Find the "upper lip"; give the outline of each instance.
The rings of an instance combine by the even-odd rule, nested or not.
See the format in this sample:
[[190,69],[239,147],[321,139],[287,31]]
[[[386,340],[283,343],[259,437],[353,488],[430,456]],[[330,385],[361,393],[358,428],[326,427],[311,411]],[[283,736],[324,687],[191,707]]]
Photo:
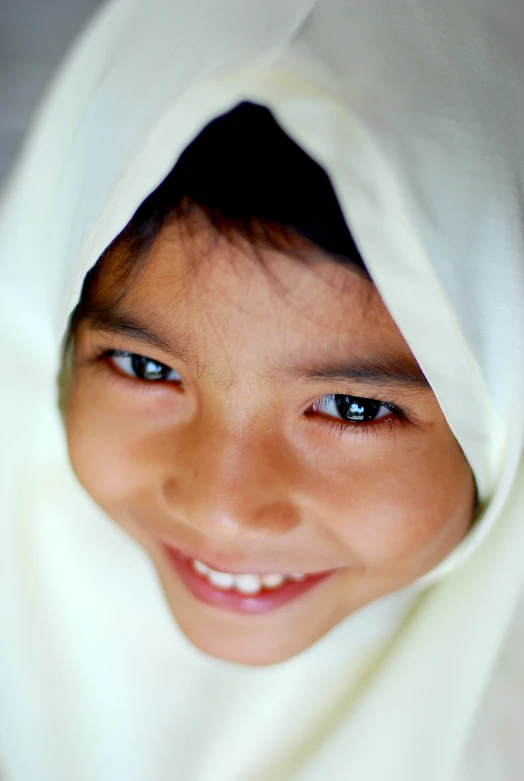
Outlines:
[[[193,550],[178,548],[167,542],[163,541],[164,547],[168,549],[171,553],[178,554],[185,558],[195,559],[205,564],[211,569],[232,574],[244,574],[248,573],[262,576],[270,574],[277,574],[276,568],[261,568],[257,565],[251,566],[248,562],[239,569],[238,565],[232,563],[230,558],[221,554],[209,555],[207,553],[203,555]],[[281,571],[279,574],[285,575],[297,573],[314,575],[330,571],[326,569],[308,572],[297,568],[291,568],[285,571]]]

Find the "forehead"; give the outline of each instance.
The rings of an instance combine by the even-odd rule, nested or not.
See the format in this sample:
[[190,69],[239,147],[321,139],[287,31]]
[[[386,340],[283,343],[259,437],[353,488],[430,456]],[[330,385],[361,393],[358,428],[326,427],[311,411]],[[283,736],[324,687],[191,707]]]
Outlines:
[[117,297],[119,310],[138,318],[159,332],[177,334],[196,348],[205,341],[207,351],[214,342],[225,347],[228,339],[253,347],[253,343],[276,353],[295,350],[358,355],[362,355],[375,348],[381,352],[385,349],[404,355],[412,355],[374,285],[358,271],[337,261],[305,240],[297,237],[289,251],[281,251],[266,244],[255,246],[237,234],[223,236],[205,220],[192,220],[188,225],[168,225],[159,234],[143,266],[122,295],[118,296],[122,260],[110,254],[104,259],[97,282],[93,304],[107,306]]

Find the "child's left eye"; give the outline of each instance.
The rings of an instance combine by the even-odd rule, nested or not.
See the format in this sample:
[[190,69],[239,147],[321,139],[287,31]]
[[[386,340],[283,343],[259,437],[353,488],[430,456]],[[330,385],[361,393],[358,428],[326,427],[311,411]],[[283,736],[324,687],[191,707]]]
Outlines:
[[166,365],[146,356],[120,351],[112,351],[109,357],[112,363],[123,373],[131,377],[151,382],[158,381],[164,381],[181,382],[181,378],[178,373]]
[[330,394],[324,396],[312,406],[315,412],[320,412],[331,417],[351,423],[365,423],[380,419],[390,415],[393,410],[391,405],[377,400],[338,394]]

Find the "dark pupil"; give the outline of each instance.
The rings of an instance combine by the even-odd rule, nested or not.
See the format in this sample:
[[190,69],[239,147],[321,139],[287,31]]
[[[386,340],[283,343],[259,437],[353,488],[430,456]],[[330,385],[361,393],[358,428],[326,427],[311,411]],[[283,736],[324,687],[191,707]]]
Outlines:
[[139,378],[147,380],[162,380],[166,379],[169,373],[169,368],[163,364],[143,356],[137,355],[133,355],[131,359],[133,371]]
[[336,395],[334,400],[339,414],[345,419],[352,422],[365,422],[373,420],[376,416],[381,406],[381,402],[352,396]]

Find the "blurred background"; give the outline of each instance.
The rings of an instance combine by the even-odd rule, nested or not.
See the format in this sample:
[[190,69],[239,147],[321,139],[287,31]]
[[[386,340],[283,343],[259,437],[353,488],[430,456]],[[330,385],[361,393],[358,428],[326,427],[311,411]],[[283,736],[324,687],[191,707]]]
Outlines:
[[101,4],[101,0],[0,0],[0,186],[4,180],[19,146],[38,101],[58,64],[83,24]]

